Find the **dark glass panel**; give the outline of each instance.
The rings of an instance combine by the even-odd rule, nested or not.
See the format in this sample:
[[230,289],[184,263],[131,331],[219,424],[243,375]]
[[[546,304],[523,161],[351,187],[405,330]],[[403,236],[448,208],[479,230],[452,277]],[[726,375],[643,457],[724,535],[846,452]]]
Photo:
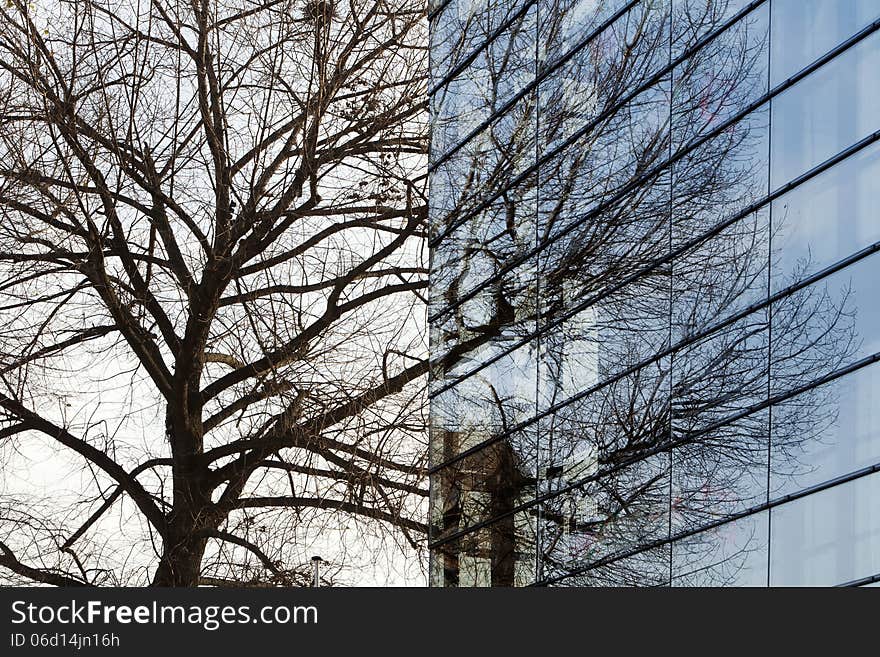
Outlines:
[[[432,436],[442,440],[442,452],[435,450],[435,455],[444,460],[485,441],[534,416],[536,408],[535,401],[536,359],[534,344],[528,343],[502,357],[495,362],[433,397],[431,401],[431,424]],[[436,379],[431,385],[439,385]]]
[[[535,570],[536,522],[533,509],[516,513],[452,539],[434,549],[431,554],[430,575],[432,585],[453,587],[526,586],[535,582]],[[434,514],[453,528],[459,521],[473,524],[476,515],[482,514],[487,503],[486,495],[478,491],[461,490],[457,499],[446,499],[446,505],[434,505]]]
[[534,582],[535,565],[533,532],[529,533],[524,529],[520,529],[514,521],[502,522],[458,539],[452,543],[434,550],[431,555],[431,578],[432,586],[471,588],[476,587],[503,587],[528,586]]

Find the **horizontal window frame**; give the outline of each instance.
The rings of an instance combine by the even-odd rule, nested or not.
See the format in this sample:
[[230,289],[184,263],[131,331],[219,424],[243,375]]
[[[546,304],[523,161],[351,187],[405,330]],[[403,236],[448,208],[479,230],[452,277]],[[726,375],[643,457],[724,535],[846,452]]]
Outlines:
[[853,588],[862,587],[880,582],[880,573],[840,584],[835,585],[836,588]]

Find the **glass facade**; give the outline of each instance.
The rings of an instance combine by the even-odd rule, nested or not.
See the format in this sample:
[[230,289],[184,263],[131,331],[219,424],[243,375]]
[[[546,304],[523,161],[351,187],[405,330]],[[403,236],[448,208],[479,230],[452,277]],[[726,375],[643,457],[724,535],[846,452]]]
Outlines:
[[694,586],[853,585],[877,581],[880,558],[880,254],[880,0],[436,0],[431,7],[430,321],[431,331],[431,583],[440,586]]

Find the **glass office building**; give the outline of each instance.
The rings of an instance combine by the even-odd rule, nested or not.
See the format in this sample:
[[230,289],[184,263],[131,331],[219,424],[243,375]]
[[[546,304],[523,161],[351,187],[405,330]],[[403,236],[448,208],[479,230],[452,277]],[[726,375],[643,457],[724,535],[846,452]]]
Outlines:
[[686,586],[869,585],[880,580],[880,106],[880,0],[435,0],[430,8],[432,137],[430,173],[431,279],[431,583],[443,586]]

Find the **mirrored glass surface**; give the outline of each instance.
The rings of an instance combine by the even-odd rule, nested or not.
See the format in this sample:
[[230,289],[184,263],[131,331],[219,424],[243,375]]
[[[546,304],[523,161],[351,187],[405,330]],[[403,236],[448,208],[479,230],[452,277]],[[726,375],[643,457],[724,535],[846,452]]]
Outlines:
[[[673,230],[674,246],[679,247],[712,232],[719,225],[756,209],[755,204],[763,202],[768,193],[770,116],[768,106],[763,106],[725,129],[706,140],[680,144],[673,170],[670,193],[673,216]],[[674,130],[676,137],[681,137],[686,131]],[[768,238],[756,235],[758,243]]]
[[877,302],[876,286],[880,276],[880,255],[875,254],[861,260],[772,304],[772,332],[771,395],[783,394],[815,381],[880,350],[880,306]]
[[673,430],[675,435],[687,439],[745,412],[768,399],[769,314],[765,308],[732,323],[684,347],[675,353],[672,364]]
[[[432,236],[446,235],[483,208],[487,200],[496,199],[503,193],[508,197],[524,196],[533,184],[522,174],[535,165],[535,105],[533,96],[526,96],[479,131],[459,148],[439,160],[435,159],[431,175],[429,221]],[[432,132],[437,139],[442,139],[443,126],[437,125]],[[457,131],[462,128],[461,123],[451,122],[450,129]],[[468,130],[460,134],[462,139],[469,134]],[[513,191],[517,186],[521,191]]]
[[450,388],[443,386],[431,399],[431,430],[454,434],[456,450],[463,451],[481,443],[527,419],[533,417],[536,411],[535,390],[537,371],[536,344],[527,343],[484,367],[474,374],[456,383]]
[[[720,31],[717,35],[679,64],[673,72],[673,130],[676,145],[685,145],[711,132],[723,123],[744,112],[769,91],[769,3],[765,3],[734,24],[722,30],[719,17],[709,18],[705,12],[721,12],[721,17],[728,17],[745,2],[712,3],[677,0],[678,22],[684,21],[685,11],[692,21],[706,20],[709,24],[702,27]],[[690,29],[699,29],[693,24]]]
[[771,557],[770,580],[772,586],[832,586],[880,573],[880,505],[876,504],[880,496],[880,475],[873,475],[820,492],[771,510]]
[[477,326],[487,327],[481,331],[486,334],[488,327],[496,327],[499,333],[506,327],[535,317],[537,287],[536,258],[527,256],[535,244],[535,189],[527,181],[472,215],[433,249],[431,261],[431,294],[429,310],[432,320],[452,314],[457,317],[457,326],[474,330]]
[[669,156],[669,83],[665,80],[647,89],[634,100],[617,97],[602,101],[602,108],[595,112],[580,90],[569,98],[564,97],[566,81],[552,76],[540,85],[539,94],[542,107],[539,129],[540,157],[553,159],[541,163],[542,204],[541,241],[557,236],[574,223],[588,216],[593,221],[597,207],[607,207],[605,222],[617,211],[624,209],[623,195],[629,192],[632,199],[640,199],[637,190],[650,190],[654,187]]
[[432,140],[432,154],[435,159],[445,153],[464,139],[475,129],[506,108],[511,100],[525,89],[535,76],[536,7],[532,6],[477,52],[466,58],[466,68],[436,90],[430,97],[433,123]]
[[[673,261],[673,278],[672,336],[674,345],[696,337],[736,315],[768,299],[768,276],[770,244],[769,210],[763,209],[739,219],[730,226],[689,249]],[[687,239],[690,234],[680,234],[680,239]]]
[[768,556],[769,551],[768,530],[768,512],[761,512],[699,533],[676,541],[672,544],[673,586],[694,587],[766,587],[768,582]]
[[874,301],[880,254],[866,256],[831,274],[824,270],[879,243],[880,146],[869,146],[770,202],[769,195],[880,128],[880,35],[871,35],[769,102],[755,106],[779,82],[880,17],[880,6],[867,0],[665,0],[627,4],[626,0],[542,0],[499,4],[453,2],[434,18],[432,79],[468,61],[432,98],[431,263],[431,464],[447,464],[432,477],[431,510],[432,582],[460,586],[546,584],[554,586],[746,586],[844,583],[876,575],[880,522],[866,501],[878,498],[877,477],[852,482],[767,510],[769,502],[880,462],[879,365],[867,366],[828,383],[827,376],[880,351],[880,306]]
[[435,548],[431,553],[430,578],[432,586],[459,587],[501,587],[528,586],[536,581],[536,523],[534,517],[527,511],[497,521],[479,529],[449,541]]
[[[641,278],[617,291],[601,296],[597,301],[563,321],[557,321],[545,330],[543,344],[544,366],[542,383],[545,387],[543,398],[559,398],[580,392],[597,383],[605,382],[627,370],[640,366],[669,348],[670,281],[668,273],[660,272],[652,276]],[[562,309],[566,306],[555,297],[550,298],[544,293],[541,300],[559,303]]]
[[[562,399],[555,379],[545,371],[554,366],[542,359],[540,405],[558,404],[552,412],[540,420],[540,465],[557,477],[547,476],[541,491],[551,491],[575,480],[577,476],[598,472],[600,468],[619,466],[640,457],[658,453],[668,447],[670,436],[669,413],[669,358],[665,358],[573,400]],[[579,379],[575,384],[579,388],[583,384]]]
[[772,410],[772,430],[771,497],[778,497],[803,490],[880,462],[880,366],[873,365],[858,370],[832,382],[808,391],[774,406]]
[[775,201],[773,205],[773,255],[772,288],[774,292],[796,283],[880,241],[880,223],[877,219],[876,211],[880,204],[880,145],[873,145],[847,159]]
[[[542,577],[548,578],[569,576],[609,559],[622,559],[640,547],[651,548],[654,542],[668,537],[669,509],[669,454],[661,454],[645,458],[613,473],[587,482],[571,490],[566,489],[541,505],[540,528]],[[648,570],[643,570],[640,575],[643,580],[648,576]],[[668,573],[668,558],[661,565],[665,565]]]
[[769,414],[766,409],[726,423],[688,439],[680,434],[675,437],[682,442],[673,449],[671,519],[673,535],[696,531],[709,524],[732,516],[767,502]]
[[559,575],[560,579],[552,581],[551,586],[556,587],[630,587],[647,588],[669,586],[669,577],[670,547],[666,546],[641,551],[631,556],[616,559],[607,564],[597,565],[584,572],[568,575]]
[[[628,11],[624,18],[613,21],[613,17],[620,15],[621,10],[625,10],[631,0],[539,0],[540,34],[538,53],[539,64],[542,71],[551,69],[563,59],[584,48],[587,42],[598,40],[600,34],[605,33],[611,22],[615,23],[614,29],[620,32],[626,30],[625,21],[635,21],[636,14]],[[653,7],[654,16],[648,17],[656,19],[659,7]],[[641,8],[639,18],[645,17],[646,11]],[[609,59],[616,53],[608,49]],[[606,34],[602,39],[612,39],[612,35]]]
[[877,83],[877,72],[880,68],[880,33],[874,33],[798,83],[772,101],[773,122],[771,163],[773,189],[780,187],[845,149],[880,128],[880,87]]
[[772,0],[773,18],[772,84],[775,86],[825,54],[870,23],[880,18],[880,5],[874,0]]
[[[671,0],[666,0],[671,2],[672,10],[671,30],[672,36],[671,41],[672,57],[678,57],[684,53],[692,51],[709,36],[720,32],[729,26],[731,20],[749,5],[752,0]],[[753,14],[748,14],[739,21],[748,24],[753,20]]]
[[[498,33],[514,23],[534,4],[534,0],[449,0],[432,19],[430,25],[430,64],[431,88],[441,83],[451,72],[464,65],[480,50],[486,47]],[[436,5],[445,0],[435,0]]]

